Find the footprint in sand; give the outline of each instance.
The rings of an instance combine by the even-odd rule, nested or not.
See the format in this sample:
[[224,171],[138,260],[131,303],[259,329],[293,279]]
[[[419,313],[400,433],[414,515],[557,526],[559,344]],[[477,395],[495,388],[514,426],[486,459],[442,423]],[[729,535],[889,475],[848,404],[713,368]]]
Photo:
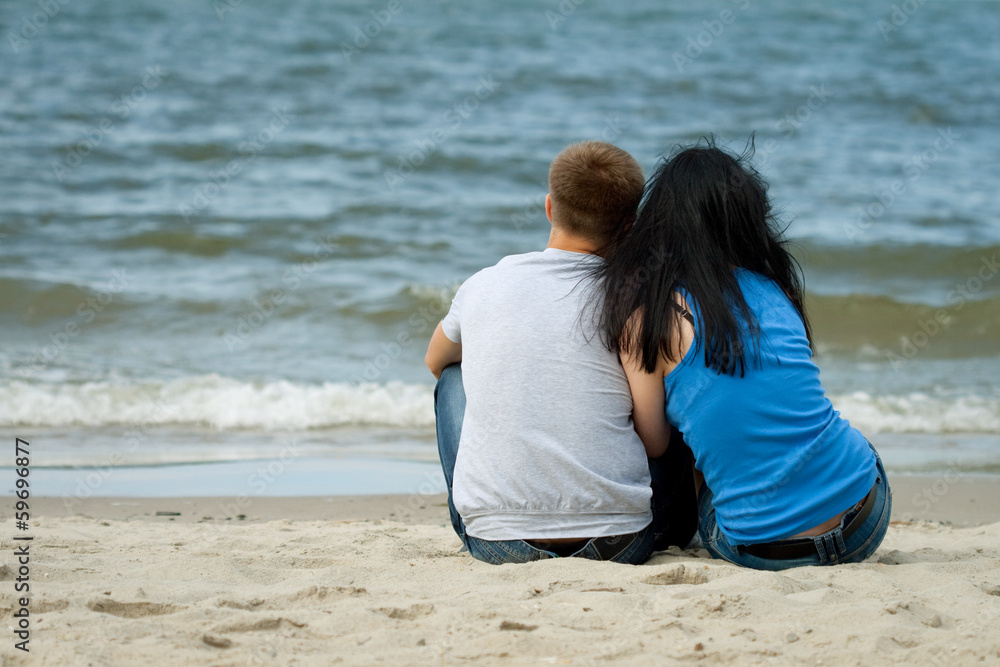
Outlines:
[[42,614],[57,611],[61,611],[65,609],[69,606],[69,602],[66,600],[57,600],[53,601],[43,600],[36,601],[32,601],[32,612],[38,614]]
[[219,635],[230,633],[269,631],[277,630],[286,627],[290,627],[301,628],[306,626],[306,623],[294,621],[284,617],[271,617],[261,619],[243,622],[237,622],[215,628],[212,630]]
[[206,634],[202,636],[202,641],[207,645],[216,648],[222,648],[220,649],[230,648],[233,644],[232,640],[224,637],[218,637]]
[[433,604],[425,603],[419,603],[406,608],[394,608],[386,607],[373,610],[383,614],[393,619],[402,620],[414,620],[419,617],[428,615],[433,612],[434,608]]
[[[66,600],[58,600],[52,601],[31,599],[30,614],[43,614],[57,611],[61,611],[67,608],[70,603]],[[13,612],[13,608],[8,606],[0,606],[0,617],[6,618]],[[0,665],[6,664],[0,661]]]
[[935,610],[915,602],[903,601],[898,601],[885,607],[885,611],[891,615],[902,615],[911,616],[925,626],[932,628],[941,628],[944,623],[940,614]]
[[225,599],[219,600],[215,606],[235,609],[246,611],[252,611],[256,609],[266,602],[264,599],[255,598],[246,601]]
[[992,596],[996,596],[1000,597],[1000,585],[996,584],[984,583],[979,588],[985,593]]
[[641,581],[646,584],[653,585],[679,585],[683,584],[694,585],[706,584],[708,580],[704,573],[700,568],[688,567],[682,564],[677,564],[663,571],[645,578]]
[[249,611],[253,611],[261,609],[283,609],[291,605],[299,605],[312,600],[321,601],[346,597],[360,597],[368,594],[366,589],[352,586],[338,586],[334,587],[320,586],[311,586],[293,593],[278,596],[268,599],[254,598],[247,600],[230,599],[224,598],[217,601],[215,606]]
[[267,608],[284,608],[290,605],[298,605],[311,601],[320,601],[351,597],[359,597],[367,595],[367,589],[351,586],[338,586],[334,587],[322,586],[311,586],[294,593],[278,596],[269,602]]
[[87,603],[87,607],[93,611],[112,615],[124,618],[138,618],[175,613],[185,608],[172,605],[146,602],[120,602],[108,599],[106,600],[95,600]]
[[513,621],[506,620],[500,623],[499,629],[503,631],[521,631],[530,632],[535,630],[540,626],[536,625],[528,625]]
[[898,565],[919,563],[921,560],[917,558],[912,554],[896,550],[892,550],[878,558],[877,563],[885,565]]

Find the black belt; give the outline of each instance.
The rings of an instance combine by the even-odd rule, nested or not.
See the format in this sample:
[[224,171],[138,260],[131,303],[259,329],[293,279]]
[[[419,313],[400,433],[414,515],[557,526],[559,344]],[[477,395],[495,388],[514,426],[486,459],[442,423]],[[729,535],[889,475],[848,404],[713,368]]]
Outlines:
[[[775,560],[788,560],[806,557],[818,554],[813,538],[806,538],[797,538],[762,544],[742,545],[737,548],[741,551],[760,558]],[[870,514],[874,506],[877,494],[874,486],[862,503],[858,512],[843,530],[842,534],[845,539],[854,533],[864,522]]]

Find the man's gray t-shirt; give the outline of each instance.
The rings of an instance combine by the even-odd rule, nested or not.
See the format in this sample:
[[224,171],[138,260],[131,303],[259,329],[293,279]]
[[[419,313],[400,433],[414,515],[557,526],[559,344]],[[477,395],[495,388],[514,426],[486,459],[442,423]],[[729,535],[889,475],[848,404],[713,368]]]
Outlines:
[[633,427],[630,389],[616,354],[606,349],[597,335],[591,307],[593,281],[588,274],[600,257],[550,248],[544,251],[510,256],[470,277],[458,291],[441,326],[448,339],[462,344],[462,370],[467,403],[453,482],[453,499],[470,535],[487,540],[601,537],[636,532],[650,524],[650,478],[645,450]]

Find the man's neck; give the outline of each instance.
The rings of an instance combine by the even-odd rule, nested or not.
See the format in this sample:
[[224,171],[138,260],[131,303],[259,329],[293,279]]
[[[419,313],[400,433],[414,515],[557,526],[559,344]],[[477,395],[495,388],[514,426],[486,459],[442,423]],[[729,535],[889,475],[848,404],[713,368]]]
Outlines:
[[546,248],[552,248],[571,252],[587,254],[598,254],[599,247],[591,240],[570,234],[553,226]]

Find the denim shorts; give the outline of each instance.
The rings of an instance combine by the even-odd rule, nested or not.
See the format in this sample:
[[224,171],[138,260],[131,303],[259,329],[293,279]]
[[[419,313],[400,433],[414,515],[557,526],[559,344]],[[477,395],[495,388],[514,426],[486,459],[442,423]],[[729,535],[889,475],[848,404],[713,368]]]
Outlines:
[[740,545],[731,543],[717,525],[711,491],[704,487],[699,498],[700,536],[705,547],[713,557],[754,569],[775,571],[810,565],[828,565],[861,562],[874,554],[886,534],[891,514],[891,492],[880,457],[875,451],[877,475],[874,491],[876,495],[872,511],[858,528],[845,538],[843,532],[858,512],[855,508],[847,512],[842,519],[840,526],[826,533],[812,537],[816,553],[805,557],[779,560],[759,557],[745,552]]
[[562,557],[556,552],[537,547],[524,540],[496,541],[485,540],[466,534],[463,539],[471,555],[478,560],[496,565],[508,563],[523,563],[551,558],[574,557],[637,565],[645,562],[652,556],[655,536],[651,528],[647,527],[636,533],[624,536],[603,537],[590,539],[578,549]]

